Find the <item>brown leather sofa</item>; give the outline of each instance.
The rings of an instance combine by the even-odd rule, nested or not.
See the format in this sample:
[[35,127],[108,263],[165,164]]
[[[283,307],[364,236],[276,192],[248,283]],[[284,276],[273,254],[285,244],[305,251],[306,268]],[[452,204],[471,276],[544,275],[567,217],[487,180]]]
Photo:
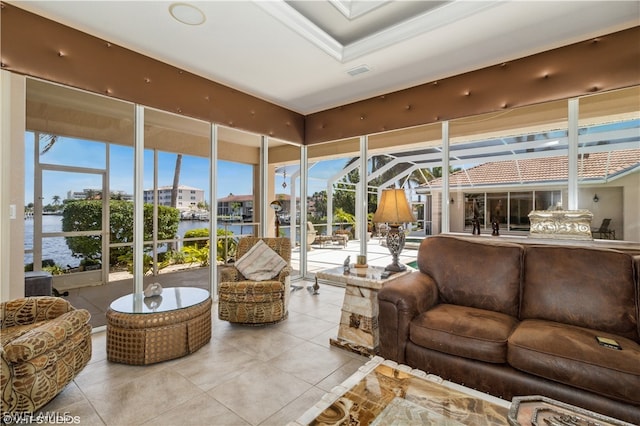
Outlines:
[[[421,244],[418,254],[418,271],[391,281],[379,291],[380,354],[384,357],[508,400],[515,396],[541,395],[640,425],[640,287],[639,283],[640,257],[611,250],[549,245],[521,245],[490,238],[443,236],[428,237]],[[623,348],[619,350],[599,345],[597,336],[613,339]]]

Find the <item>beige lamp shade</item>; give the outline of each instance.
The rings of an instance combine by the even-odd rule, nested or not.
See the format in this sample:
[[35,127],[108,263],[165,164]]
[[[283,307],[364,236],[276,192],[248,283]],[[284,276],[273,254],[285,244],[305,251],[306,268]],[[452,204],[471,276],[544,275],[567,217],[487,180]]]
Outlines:
[[381,198],[373,218],[373,223],[383,223],[396,224],[414,222],[416,221],[406,197],[404,190],[400,189],[386,189],[382,191]]

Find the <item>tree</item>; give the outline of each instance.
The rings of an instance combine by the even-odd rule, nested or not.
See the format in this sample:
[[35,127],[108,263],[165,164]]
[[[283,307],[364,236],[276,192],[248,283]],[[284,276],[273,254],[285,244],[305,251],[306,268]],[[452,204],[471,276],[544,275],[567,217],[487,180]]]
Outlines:
[[171,194],[171,207],[177,207],[179,184],[181,169],[182,158],[182,154],[177,154],[175,166],[174,171],[174,175]]
[[[67,203],[63,212],[62,223],[62,232],[67,232],[95,230],[100,230],[102,225],[102,200],[79,200]],[[131,243],[133,239],[133,219],[134,211],[132,202],[111,200],[109,208],[110,215],[109,220],[109,239],[111,243]],[[73,253],[86,259],[101,260],[102,254],[102,237],[98,235],[86,236],[65,237],[67,245]],[[166,206],[158,206],[158,239],[166,240],[175,238],[178,230],[179,218],[179,213],[177,209]],[[153,204],[144,204],[144,241],[152,241],[153,231]],[[119,257],[131,251],[130,247],[116,247],[110,250],[110,264],[116,264]]]
[[[177,205],[178,196],[182,159],[182,154],[177,154],[175,166],[174,171],[174,176],[172,185],[171,196],[171,201],[170,206],[176,209]],[[169,246],[169,250],[176,250],[176,244],[172,242]]]
[[44,155],[45,154],[53,148],[58,139],[58,135],[44,134],[40,134],[40,142],[45,142],[45,144],[44,148],[40,151],[40,155]]
[[237,216],[242,206],[243,205],[239,202],[232,202],[230,206],[231,208],[232,216]]
[[55,206],[58,206],[60,203],[61,197],[57,195],[55,195],[52,197],[52,201]]

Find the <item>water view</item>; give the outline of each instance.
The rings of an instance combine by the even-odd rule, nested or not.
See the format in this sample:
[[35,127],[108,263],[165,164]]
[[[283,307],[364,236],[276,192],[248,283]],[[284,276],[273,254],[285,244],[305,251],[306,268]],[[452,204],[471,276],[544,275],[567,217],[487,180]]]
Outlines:
[[[80,263],[81,259],[74,257],[67,245],[64,237],[51,237],[43,239],[43,248],[42,259],[52,259],[54,263],[63,267],[77,267]],[[47,233],[62,232],[62,216],[54,215],[42,215],[42,229],[43,233]],[[209,221],[189,220],[183,220],[179,222],[178,234],[182,239],[185,233],[192,229],[207,228],[209,225]],[[248,224],[237,224],[219,223],[218,228],[230,231],[236,236],[248,234],[253,234],[253,226]],[[34,220],[30,218],[25,220],[25,250],[33,250]],[[25,252],[24,263],[28,264],[33,262],[33,255]],[[288,229],[282,229],[287,234],[288,236]]]

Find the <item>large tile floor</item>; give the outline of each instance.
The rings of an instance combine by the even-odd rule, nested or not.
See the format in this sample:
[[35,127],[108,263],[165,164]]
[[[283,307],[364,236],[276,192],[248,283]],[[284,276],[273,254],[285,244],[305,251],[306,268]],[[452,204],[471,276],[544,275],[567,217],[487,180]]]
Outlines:
[[[296,419],[335,386],[343,381],[369,359],[329,345],[329,339],[336,336],[345,289],[321,284],[320,294],[314,296],[305,289],[292,292],[288,319],[276,325],[256,327],[234,325],[217,319],[217,306],[214,302],[212,314],[213,329],[211,342],[195,353],[183,358],[148,366],[131,366],[106,361],[106,333],[102,331],[93,334],[93,355],[89,364],[65,390],[43,408],[42,412],[57,413],[78,416],[82,425],[282,425]],[[306,287],[312,283],[302,282]]]

